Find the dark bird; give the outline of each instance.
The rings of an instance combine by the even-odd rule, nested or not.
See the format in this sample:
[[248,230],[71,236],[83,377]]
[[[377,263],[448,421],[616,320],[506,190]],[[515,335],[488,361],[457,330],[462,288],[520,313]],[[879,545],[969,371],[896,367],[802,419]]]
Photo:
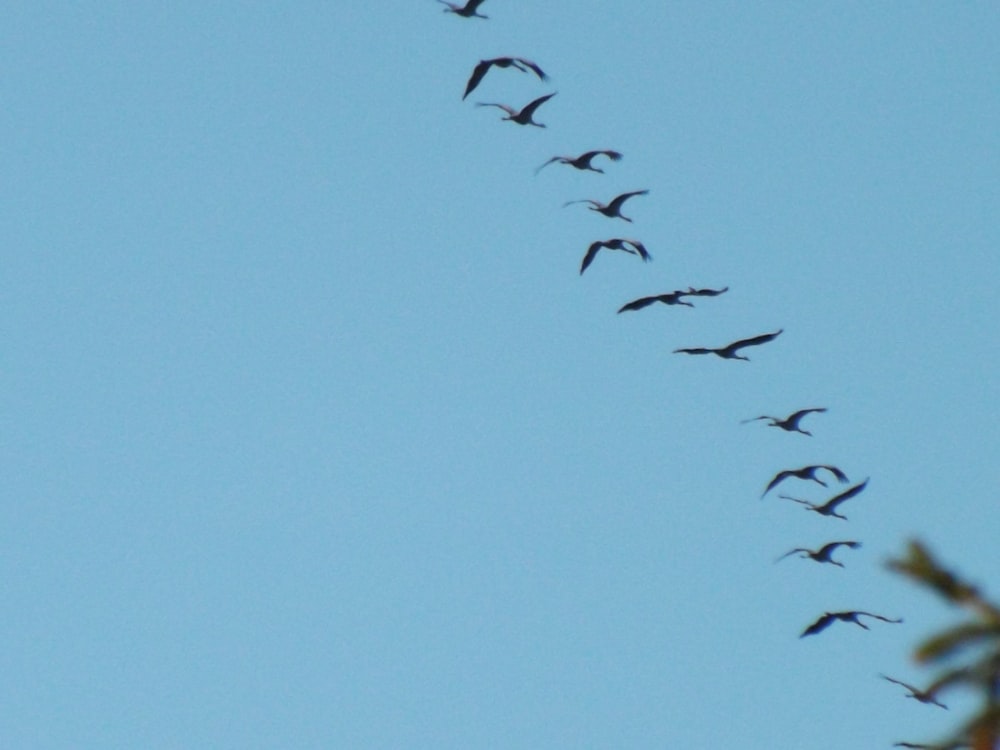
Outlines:
[[477,106],[488,106],[497,107],[508,113],[507,117],[501,119],[511,121],[521,125],[534,125],[538,127],[546,127],[546,125],[535,122],[532,118],[535,111],[545,102],[556,95],[557,91],[552,93],[545,95],[534,100],[519,111],[505,104],[493,103],[477,103]]
[[475,67],[468,81],[462,99],[464,100],[479,84],[491,67],[505,68],[513,67],[522,72],[526,72],[530,69],[540,80],[547,81],[548,77],[537,64],[527,59],[514,57],[500,57],[492,59],[481,60]]
[[797,469],[791,469],[779,471],[769,482],[761,496],[764,497],[770,490],[789,477],[793,477],[805,480],[812,480],[825,487],[828,485],[816,476],[817,470],[824,469],[832,473],[839,483],[845,483],[849,481],[847,476],[841,470],[834,466],[828,465],[810,465]]
[[621,205],[629,198],[635,196],[649,194],[649,189],[625,193],[616,197],[607,204],[603,204],[595,200],[589,199],[570,201],[564,204],[564,207],[577,203],[587,203],[591,204],[588,208],[591,210],[596,211],[610,218],[621,218],[631,223],[632,219],[624,216],[620,213]]
[[945,744],[937,744],[933,745],[929,744],[904,742],[895,742],[893,746],[897,747],[910,748],[916,750],[958,750],[961,748],[968,748],[972,746],[969,743],[964,741],[956,741]]
[[783,328],[775,332],[761,335],[746,339],[739,340],[721,348],[683,348],[674,350],[674,353],[682,353],[699,355],[702,354],[715,354],[722,358],[749,361],[748,357],[737,355],[738,350],[744,347],[759,345],[771,341],[783,332]]
[[832,559],[832,553],[840,546],[846,546],[852,548],[857,548],[861,546],[861,542],[851,541],[835,541],[823,545],[820,549],[815,551],[804,548],[796,548],[779,557],[775,562],[796,553],[801,553],[800,557],[808,557],[815,561],[822,563],[829,563],[844,568],[843,564]]
[[820,505],[812,503],[808,501],[780,494],[780,498],[794,501],[803,505],[807,506],[807,510],[810,510],[826,516],[831,516],[847,520],[847,517],[836,512],[836,507],[840,504],[854,497],[864,490],[869,480],[868,478],[862,482],[852,487],[830,499],[824,504]]
[[934,694],[931,690],[924,691],[897,679],[888,676],[884,674],[879,674],[883,679],[903,687],[910,692],[906,697],[913,698],[922,703],[936,705],[947,710],[948,707],[936,699]]
[[587,269],[601,249],[619,250],[636,255],[640,256],[644,262],[649,262],[652,258],[642,243],[636,240],[621,238],[614,238],[607,240],[594,242],[589,246],[581,264],[580,275]]
[[728,291],[730,287],[726,286],[721,289],[707,289],[709,288],[695,289],[690,286],[685,294],[689,296],[718,296]]
[[668,305],[681,305],[694,307],[694,305],[681,299],[687,293],[682,291],[675,291],[670,293],[641,298],[628,303],[621,307],[618,312],[638,310],[658,302]]
[[835,621],[840,620],[846,622],[851,622],[867,630],[871,629],[858,619],[859,616],[868,616],[889,623],[903,623],[902,619],[894,619],[871,613],[862,611],[843,611],[841,612],[827,612],[810,625],[800,634],[800,638],[816,634],[825,629]]
[[443,12],[455,14],[466,18],[477,17],[485,19],[489,17],[476,12],[478,8],[485,0],[468,0],[464,6],[459,5],[445,0],[439,0],[437,1],[448,6]]
[[801,429],[799,425],[800,420],[806,415],[814,412],[819,413],[826,412],[827,408],[808,408],[797,411],[783,419],[776,417],[765,415],[741,421],[742,424],[765,419],[771,420],[767,426],[773,426],[778,427],[786,431],[795,431],[806,435],[811,436],[811,432]]
[[591,163],[593,158],[599,155],[604,155],[613,161],[618,161],[622,159],[622,154],[616,151],[610,150],[596,150],[586,152],[577,157],[561,156],[555,156],[551,158],[535,170],[535,174],[548,165],[557,162],[569,165],[579,170],[594,171],[594,172],[603,173],[603,169],[593,167]]

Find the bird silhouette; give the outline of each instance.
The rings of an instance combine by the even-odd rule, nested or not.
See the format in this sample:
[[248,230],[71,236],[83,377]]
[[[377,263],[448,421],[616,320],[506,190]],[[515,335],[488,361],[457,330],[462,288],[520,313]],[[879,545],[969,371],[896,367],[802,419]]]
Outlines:
[[455,14],[466,18],[477,17],[486,19],[489,17],[476,12],[478,8],[485,0],[468,0],[464,6],[459,5],[445,0],[439,0],[437,1],[448,6],[443,12]]
[[885,622],[898,624],[903,622],[902,618],[894,619],[863,611],[843,611],[839,612],[827,612],[810,625],[800,634],[800,638],[816,634],[827,628],[834,622],[838,620],[846,622],[851,622],[867,630],[871,629],[857,618],[860,616],[868,616]]
[[765,419],[771,420],[767,426],[771,426],[778,427],[786,431],[792,431],[811,436],[811,432],[801,429],[799,425],[800,420],[806,415],[814,412],[819,413],[826,412],[827,408],[809,408],[800,410],[795,412],[783,419],[772,416],[764,415],[749,419],[742,420],[741,424]]
[[708,289],[710,288],[694,289],[693,287],[689,287],[685,294],[689,296],[717,296],[723,294],[729,290],[728,286],[721,289]]
[[837,467],[829,465],[810,465],[797,469],[790,469],[779,471],[769,482],[761,496],[762,498],[772,489],[787,478],[793,477],[805,480],[812,480],[825,487],[828,485],[816,476],[816,472],[821,469],[829,470],[840,483],[845,483],[849,481],[847,476]]
[[478,102],[476,106],[487,106],[496,107],[501,109],[508,113],[508,116],[500,119],[507,121],[512,121],[521,125],[533,125],[539,127],[546,127],[546,125],[536,122],[532,118],[535,111],[545,102],[556,95],[557,91],[552,93],[545,95],[534,100],[518,111],[508,105],[496,103],[488,103]]
[[620,212],[622,204],[629,198],[635,196],[649,194],[649,189],[625,193],[618,196],[611,200],[608,204],[604,204],[592,199],[586,199],[570,201],[564,204],[563,207],[578,203],[590,203],[589,209],[600,213],[610,218],[621,218],[631,223],[633,219],[623,216]]
[[587,269],[601,249],[620,250],[635,255],[639,255],[645,263],[653,259],[642,243],[636,240],[623,238],[614,238],[606,240],[594,242],[588,248],[581,264],[580,275]]
[[468,80],[466,88],[462,97],[463,101],[479,84],[491,67],[505,68],[512,67],[525,73],[530,69],[540,80],[547,81],[548,77],[537,64],[527,59],[516,57],[499,57],[491,59],[481,60],[475,67]]
[[796,548],[787,552],[775,560],[775,562],[779,561],[795,553],[801,553],[800,557],[806,558],[807,557],[817,562],[824,563],[829,563],[844,568],[843,564],[832,559],[832,554],[839,546],[846,546],[852,548],[857,548],[861,546],[861,543],[856,541],[836,541],[825,544],[819,549],[814,551],[804,548]]
[[790,500],[806,506],[806,509],[816,512],[822,515],[836,517],[847,521],[847,517],[836,512],[836,507],[840,504],[854,497],[864,490],[869,480],[867,477],[864,481],[848,489],[832,498],[822,505],[812,503],[808,501],[780,494],[779,498]]
[[910,748],[914,750],[958,750],[961,748],[970,748],[971,746],[968,742],[962,741],[955,741],[944,744],[933,744],[915,743],[902,741],[893,743],[893,746],[897,747]]
[[748,357],[737,354],[738,350],[744,347],[759,345],[771,341],[783,332],[783,328],[778,331],[749,338],[736,341],[724,347],[718,348],[687,348],[675,349],[673,353],[683,353],[696,355],[707,354],[715,354],[720,357],[726,359],[735,359],[749,361]]
[[623,155],[619,152],[611,150],[595,150],[586,152],[577,157],[561,156],[555,156],[551,158],[536,169],[535,175],[545,167],[555,162],[569,165],[579,170],[591,171],[603,173],[603,169],[593,167],[591,163],[594,157],[600,155],[604,155],[613,161],[617,161],[621,160]]
[[882,678],[888,681],[901,686],[909,691],[906,697],[913,698],[922,703],[935,705],[945,709],[949,709],[946,705],[937,700],[933,692],[929,690],[921,690],[909,684],[881,673]]
[[682,305],[692,307],[695,305],[680,299],[688,293],[682,291],[675,291],[670,293],[640,298],[624,305],[617,311],[620,312],[638,310],[658,302],[668,305]]

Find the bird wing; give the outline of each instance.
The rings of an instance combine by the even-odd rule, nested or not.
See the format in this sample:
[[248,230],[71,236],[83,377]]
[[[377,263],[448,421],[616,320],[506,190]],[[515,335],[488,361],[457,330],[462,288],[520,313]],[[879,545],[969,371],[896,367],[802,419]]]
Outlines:
[[789,470],[780,471],[771,479],[761,497],[767,494],[772,489],[785,479],[793,475],[793,472]]
[[890,682],[901,686],[915,693],[921,692],[916,688],[904,682],[881,673],[880,672],[880,676],[884,679]]
[[477,102],[476,105],[478,107],[496,107],[501,109],[508,113],[512,117],[516,115],[517,111],[513,108],[506,104]]
[[793,554],[799,552],[803,552],[808,553],[811,551],[804,548],[795,548],[785,553],[774,561],[777,562]]
[[576,200],[569,201],[563,204],[563,208],[573,204],[584,203],[590,203],[591,205],[599,207],[602,204],[592,199],[582,199]]
[[696,355],[705,354],[715,353],[717,350],[706,348],[700,348],[681,348],[673,350],[673,353],[684,353]]
[[771,341],[783,332],[783,328],[773,333],[763,334],[734,342],[723,348],[731,353],[745,347],[759,345]]
[[644,261],[648,261],[652,260],[652,256],[648,252],[644,245],[640,241],[629,239],[622,240],[633,246],[643,260]]
[[605,246],[603,242],[598,241],[591,244],[588,249],[581,263],[580,274],[582,275],[592,262],[599,250]]
[[469,79],[464,93],[462,99],[464,100],[479,84],[490,68],[493,64],[493,60],[481,60],[475,67]]
[[548,77],[537,64],[532,61],[522,58],[513,58],[513,60],[526,66],[532,70],[540,80],[547,80]]
[[769,419],[773,420],[776,418],[766,415],[762,415],[757,417],[743,420],[739,423],[743,424],[748,423],[753,421],[757,421],[765,419]]
[[539,107],[545,102],[554,96],[558,92],[554,92],[540,97],[534,100],[524,107],[519,114],[526,117],[530,118],[537,109]]
[[903,622],[903,618],[891,618],[868,612],[864,611],[857,611],[852,614],[857,615],[862,615],[869,616],[884,622],[898,624]]
[[779,499],[784,499],[788,500],[813,508],[816,506],[812,503],[806,500],[784,495],[778,495]]
[[552,163],[565,159],[565,157],[558,156],[554,156],[537,168],[536,167],[535,174],[537,174],[542,169]]
[[727,286],[718,290],[705,288],[703,289],[695,289],[691,287],[688,288],[687,294],[693,296],[717,296],[726,292],[730,289]]
[[593,150],[584,153],[578,157],[578,160],[588,165],[589,165],[592,159],[598,155],[604,155],[608,157],[613,161],[617,161],[622,158],[622,154],[616,151],[608,150]]
[[807,414],[815,412],[826,412],[827,408],[808,408],[797,411],[790,415],[787,419],[793,426],[797,427],[799,421]]
[[864,481],[833,497],[824,504],[820,510],[834,510],[840,504],[856,496],[864,490],[869,480],[867,477]]
[[660,301],[658,296],[651,296],[649,297],[639,298],[622,306],[618,311],[618,313],[626,311],[638,310],[646,307],[658,301]]
[[643,190],[630,192],[619,195],[612,200],[608,205],[607,208],[612,211],[617,212],[625,201],[629,198],[635,196],[648,194],[649,190]]
[[829,557],[836,548],[840,546],[846,546],[852,548],[857,548],[861,546],[861,542],[851,541],[836,541],[825,544],[818,552],[819,556]]
[[847,483],[849,480],[846,474],[837,467],[828,465],[819,465],[814,468],[822,468],[831,472],[840,483]]
[[820,632],[829,626],[833,621],[837,619],[836,615],[829,613],[825,613],[813,623],[804,630],[800,636],[800,638]]

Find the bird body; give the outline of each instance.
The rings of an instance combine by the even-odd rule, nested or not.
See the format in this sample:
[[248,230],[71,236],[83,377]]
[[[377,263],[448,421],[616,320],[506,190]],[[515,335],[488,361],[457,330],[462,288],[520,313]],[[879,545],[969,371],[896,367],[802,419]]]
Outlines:
[[827,612],[810,625],[800,634],[800,638],[816,634],[827,628],[834,622],[838,620],[846,622],[852,622],[866,630],[871,629],[859,620],[859,616],[868,616],[889,623],[903,623],[902,618],[894,619],[871,613],[862,611],[843,611],[839,612]]
[[443,12],[455,14],[465,18],[476,17],[486,19],[489,17],[477,12],[478,8],[485,0],[468,0],[464,6],[444,0],[437,0],[448,7]]
[[780,428],[786,431],[792,431],[811,436],[811,433],[800,428],[799,423],[802,418],[806,415],[814,412],[819,413],[826,412],[827,408],[808,408],[797,411],[783,419],[776,417],[764,415],[742,421],[741,423],[746,423],[765,419],[770,420],[768,426],[772,426]]
[[554,156],[534,170],[536,174],[548,165],[556,162],[569,165],[579,170],[591,171],[603,173],[602,169],[593,167],[591,163],[594,158],[599,155],[604,155],[613,161],[619,161],[622,157],[622,153],[612,150],[592,150],[584,153],[577,157],[563,156]]
[[829,563],[844,568],[843,564],[832,559],[832,554],[839,546],[846,546],[850,548],[857,548],[861,546],[861,542],[851,541],[836,541],[825,544],[819,550],[811,550],[804,548],[796,548],[787,552],[776,560],[776,562],[789,556],[796,553],[801,553],[800,557],[807,557],[817,562],[824,563]]
[[620,250],[632,254],[640,256],[644,262],[649,262],[652,258],[642,243],[637,240],[622,238],[614,238],[606,240],[594,242],[589,246],[581,264],[580,275],[587,269],[601,249]]
[[625,304],[617,311],[620,313],[626,311],[638,310],[658,302],[668,305],[681,305],[695,307],[692,303],[687,302],[682,299],[687,293],[683,291],[675,291],[670,293],[641,298]]
[[502,120],[514,122],[521,125],[533,125],[539,127],[546,127],[544,124],[538,123],[532,119],[535,111],[545,102],[557,94],[554,91],[553,93],[545,95],[534,100],[519,111],[505,104],[493,103],[486,103],[478,102],[476,106],[490,106],[499,108],[508,113],[507,117],[502,118]]
[[947,709],[946,705],[937,700],[932,690],[921,690],[909,684],[881,673],[880,675],[883,679],[903,687],[909,691],[906,697],[913,698],[922,703],[936,705],[942,708]]
[[762,498],[772,489],[787,478],[793,477],[805,480],[811,480],[825,487],[828,485],[816,476],[817,471],[824,469],[833,474],[836,479],[841,483],[845,483],[849,481],[847,476],[839,468],[829,465],[811,465],[796,469],[790,469],[779,471],[769,482],[761,496]]
[[620,218],[631,223],[633,219],[623,216],[620,212],[621,207],[625,201],[631,197],[641,195],[645,195],[649,193],[649,189],[630,192],[619,195],[606,204],[604,204],[592,199],[586,199],[570,201],[564,204],[564,207],[577,203],[590,203],[589,209],[600,213],[610,218]]
[[481,60],[475,67],[467,82],[466,88],[462,97],[463,101],[479,84],[491,67],[505,68],[512,67],[523,72],[530,70],[541,80],[546,81],[548,77],[537,64],[527,59],[516,57],[499,57],[497,58]]
[[736,341],[724,347],[716,348],[685,348],[675,349],[673,353],[683,353],[696,355],[707,354],[714,354],[725,359],[735,359],[749,361],[748,357],[737,354],[738,350],[744,347],[759,345],[771,341],[783,332],[783,328],[778,331],[749,338]]
[[838,505],[854,497],[864,490],[869,480],[867,477],[864,481],[854,486],[835,496],[822,505],[812,503],[808,501],[780,494],[779,498],[790,500],[806,506],[806,509],[816,512],[822,515],[831,516],[846,520],[846,516],[837,513],[836,509]]

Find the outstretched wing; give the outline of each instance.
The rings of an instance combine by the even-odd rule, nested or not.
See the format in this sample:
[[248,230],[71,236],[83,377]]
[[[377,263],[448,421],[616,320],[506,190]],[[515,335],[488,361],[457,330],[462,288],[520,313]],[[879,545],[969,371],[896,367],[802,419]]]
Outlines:
[[835,496],[828,501],[818,510],[822,511],[831,510],[835,510],[838,505],[860,494],[865,488],[870,478],[866,478],[864,481]]
[[508,105],[503,104],[499,103],[491,103],[477,102],[476,105],[478,107],[496,107],[501,109],[508,113],[512,117],[516,115],[517,111],[513,108]]
[[536,167],[535,174],[537,174],[542,169],[552,163],[563,160],[565,157],[558,156],[554,156],[544,163],[537,168]]
[[748,423],[753,421],[757,421],[761,420],[768,419],[774,420],[776,418],[766,415],[762,415],[757,417],[743,420],[739,423],[743,424]]
[[475,67],[469,79],[464,93],[462,98],[463,100],[477,87],[492,65],[493,60],[481,60]]
[[554,96],[558,92],[554,92],[535,99],[523,108],[520,114],[522,116],[530,119],[537,108]]
[[640,241],[629,239],[622,240],[634,247],[644,262],[652,261],[652,257],[648,252],[644,245]]
[[815,412],[819,413],[828,411],[826,408],[807,408],[795,412],[788,417],[787,420],[793,428],[798,428],[799,421],[806,415]]
[[694,289],[693,287],[689,287],[686,293],[691,296],[717,296],[726,292],[730,289],[727,286],[719,290],[706,288],[700,289]]
[[612,211],[615,212],[619,211],[624,202],[631,197],[641,195],[645,195],[649,193],[648,189],[635,191],[622,194],[617,196],[608,204],[607,208]]
[[513,58],[513,60],[526,66],[532,70],[540,80],[547,80],[548,77],[537,64],[532,61],[522,58]]
[[761,496],[763,497],[772,489],[785,479],[793,475],[793,472],[789,470],[781,470],[769,482]]
[[846,474],[838,468],[834,466],[828,465],[819,465],[815,468],[822,468],[827,470],[833,474],[837,480],[841,483],[847,483],[849,480]]
[[840,546],[846,546],[850,548],[857,548],[861,546],[861,542],[851,541],[835,541],[823,545],[818,552],[819,556],[829,558],[833,551]]
[[811,551],[804,548],[795,548],[784,554],[775,560],[775,563],[793,554],[800,552],[808,553]]
[[659,301],[659,296],[651,296],[649,297],[639,298],[622,306],[618,311],[618,313],[642,309]]
[[799,637],[804,637],[818,633],[825,629],[838,618],[835,614],[825,613],[801,633]]
[[604,243],[600,241],[590,244],[581,264],[580,273],[582,275],[592,262],[599,250],[604,247]]
[[733,352],[745,347],[760,345],[772,341],[783,332],[783,328],[773,333],[764,334],[734,342],[725,347],[728,351]]
[[716,350],[707,348],[681,348],[673,350],[673,353],[683,353],[696,355],[705,354],[715,353]]

